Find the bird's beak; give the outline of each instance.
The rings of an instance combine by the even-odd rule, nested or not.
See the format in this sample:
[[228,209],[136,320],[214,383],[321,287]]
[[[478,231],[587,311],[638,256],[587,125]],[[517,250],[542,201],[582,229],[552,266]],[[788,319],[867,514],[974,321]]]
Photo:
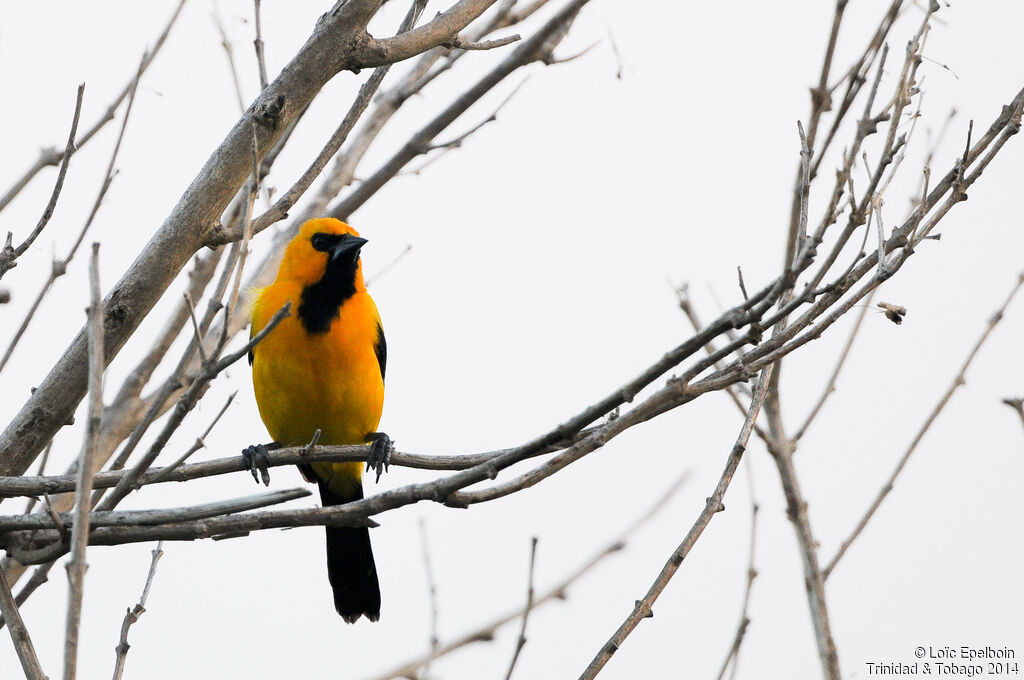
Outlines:
[[351,237],[343,240],[336,245],[330,252],[330,262],[337,261],[346,256],[351,255],[354,261],[360,249],[369,241],[360,237]]

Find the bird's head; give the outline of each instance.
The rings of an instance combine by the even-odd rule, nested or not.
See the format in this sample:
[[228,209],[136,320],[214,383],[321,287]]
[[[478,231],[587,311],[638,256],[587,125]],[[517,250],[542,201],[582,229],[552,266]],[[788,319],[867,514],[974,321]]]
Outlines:
[[288,245],[283,256],[280,272],[306,286],[314,284],[322,280],[329,269],[334,273],[352,275],[357,288],[363,288],[360,258],[360,250],[367,240],[359,236],[355,229],[340,220],[332,218],[319,218],[308,221],[302,225],[298,233]]

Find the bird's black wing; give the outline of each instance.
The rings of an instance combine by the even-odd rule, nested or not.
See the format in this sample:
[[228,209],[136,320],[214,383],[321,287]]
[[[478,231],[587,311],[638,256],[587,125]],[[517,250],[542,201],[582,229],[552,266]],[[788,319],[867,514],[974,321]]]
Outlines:
[[387,358],[387,347],[384,332],[380,322],[377,323],[377,339],[374,346],[374,350],[378,361],[382,379],[385,378]]

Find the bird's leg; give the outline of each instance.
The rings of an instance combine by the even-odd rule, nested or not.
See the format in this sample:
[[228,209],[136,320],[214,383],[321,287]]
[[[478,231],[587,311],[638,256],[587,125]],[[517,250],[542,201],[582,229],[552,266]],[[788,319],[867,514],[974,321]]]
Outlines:
[[394,450],[394,443],[388,435],[382,432],[373,432],[367,436],[366,440],[371,444],[371,449],[367,459],[366,470],[373,469],[376,473],[376,482],[378,482],[383,472],[388,470],[391,455]]
[[282,448],[283,444],[275,441],[268,444],[257,444],[246,447],[242,452],[243,461],[258,484],[261,479],[265,486],[269,486],[270,478],[266,452]]

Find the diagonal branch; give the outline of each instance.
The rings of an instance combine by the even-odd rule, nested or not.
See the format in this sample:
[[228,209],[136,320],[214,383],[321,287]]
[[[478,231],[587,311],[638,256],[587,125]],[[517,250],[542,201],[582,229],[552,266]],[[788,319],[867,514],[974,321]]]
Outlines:
[[503,61],[457,98],[418,132],[380,168],[328,211],[330,216],[345,220],[413,159],[430,149],[433,139],[456,120],[484,95],[520,67],[543,59],[552,46],[549,42],[563,31],[589,0],[571,0],[528,39],[521,41]]
[[[251,233],[255,235],[287,216],[288,212],[305,193],[345,142],[356,123],[365,111],[391,67],[389,63],[376,68],[368,80],[362,85],[348,111],[336,130],[309,167],[289,189],[263,214],[252,220]],[[426,0],[415,0],[402,24],[401,31],[409,30],[415,23],[426,4]],[[237,231],[216,233],[207,245],[214,245],[238,240],[243,235]]]
[[129,84],[128,99],[123,119],[106,169],[105,176],[89,214],[67,254],[63,259],[53,261],[48,279],[44,283],[18,329],[11,340],[0,361],[0,372],[6,366],[20,340],[26,331],[46,296],[51,290],[57,279],[65,275],[68,267],[76,255],[99,210],[116,173],[115,166],[124,137],[128,122],[133,106],[137,89],[144,67],[148,63],[149,55],[144,53],[134,80]]
[[965,375],[974,359],[994,329],[1003,318],[1006,310],[1024,283],[1024,273],[1021,273],[1011,291],[1001,306],[989,319],[982,333],[970,351],[950,385],[919,430],[875,499],[869,507],[849,537],[843,541],[838,551],[823,571],[827,579],[854,541],[858,538],[893,488],[896,481],[909,459],[932,425],[944,409],[958,388],[965,384]]
[[[250,175],[253,129],[261,156],[281,138],[322,87],[340,71],[384,64],[365,59],[365,44],[376,42],[366,34],[366,25],[380,6],[379,0],[350,0],[338,4],[321,18],[307,42],[246,111],[211,156],[160,228],[106,297],[104,308],[106,362],[111,361],[190,258],[206,243],[224,210]],[[22,474],[57,430],[65,424],[86,393],[87,373],[85,369],[86,338],[81,332],[0,436],[0,474]],[[449,39],[492,3],[465,0],[431,23],[425,34],[412,31],[399,37],[400,47],[389,50],[389,61],[412,56],[411,47],[427,49]]]
[[683,540],[670,557],[643,598],[637,601],[632,611],[608,641],[601,648],[581,675],[579,680],[591,680],[596,677],[615,653],[643,619],[653,617],[652,606],[676,573],[697,540],[717,513],[725,510],[723,502],[724,496],[735,474],[744,453],[758,415],[767,396],[772,366],[768,366],[761,375],[741,430],[726,462],[725,468],[711,496],[707,498],[706,505]]
[[[59,164],[63,156],[53,148],[43,150],[35,164],[29,168],[15,184],[0,200],[0,212],[4,209],[29,183],[42,169]],[[114,118],[114,113],[129,94],[134,81],[130,81],[121,91],[96,123],[87,131],[75,140],[75,148],[80,149],[90,141],[98,131]],[[168,22],[148,53],[148,57],[142,66],[142,70],[146,69],[154,60],[164,44],[184,5],[186,0],[180,0]]]
[[116,648],[116,659],[113,680],[121,680],[128,652],[130,647],[127,640],[129,629],[141,616],[146,611],[145,606],[154,578],[158,562],[163,554],[161,541],[152,552],[151,562],[146,581],[138,603],[133,607],[128,609],[122,623],[119,642]]
[[46,676],[42,669],[27,629],[20,615],[19,609],[8,584],[7,575],[0,570],[0,613],[3,617],[3,623],[7,623],[13,643],[27,680],[46,680]]
[[427,24],[386,39],[369,38],[352,59],[361,67],[380,66],[411,58],[432,48],[454,40],[460,31],[481,15],[488,8],[497,0],[461,0],[448,10],[439,14]]
[[75,496],[75,510],[71,532],[71,559],[67,567],[69,583],[68,607],[64,651],[64,680],[72,680],[76,677],[79,632],[80,628],[85,575],[87,567],[85,555],[88,543],[90,512],[90,499],[94,469],[93,465],[100,429],[103,406],[102,397],[104,369],[102,316],[99,274],[99,243],[93,243],[90,265],[90,283],[91,299],[88,313],[89,357],[89,398],[86,434],[78,464],[79,472]]
[[0,279],[8,271],[16,265],[16,261],[34,242],[49,222],[53,214],[62,189],[71,157],[76,150],[75,142],[82,106],[85,88],[85,83],[81,83],[78,87],[71,128],[62,158],[55,184],[48,202],[42,214],[35,227],[17,247],[12,246],[12,234],[8,232],[6,244],[0,251]]
[[534,592],[534,581],[536,549],[538,540],[535,535],[531,540],[530,558],[529,563],[527,597],[522,616],[520,630],[512,659],[505,675],[505,680],[510,680],[521,652],[527,642],[526,631],[529,615],[533,608]]
[[[553,600],[567,600],[567,591],[574,583],[593,569],[606,558],[625,549],[630,538],[643,526],[663,509],[688,480],[690,473],[686,471],[674,480],[654,502],[626,528],[553,587],[543,592],[533,600],[531,610]],[[431,660],[447,655],[471,644],[493,640],[496,631],[509,623],[521,619],[523,612],[517,608],[444,645],[439,646],[437,650],[411,660],[380,675],[374,676],[374,680],[415,677],[418,670]]]

